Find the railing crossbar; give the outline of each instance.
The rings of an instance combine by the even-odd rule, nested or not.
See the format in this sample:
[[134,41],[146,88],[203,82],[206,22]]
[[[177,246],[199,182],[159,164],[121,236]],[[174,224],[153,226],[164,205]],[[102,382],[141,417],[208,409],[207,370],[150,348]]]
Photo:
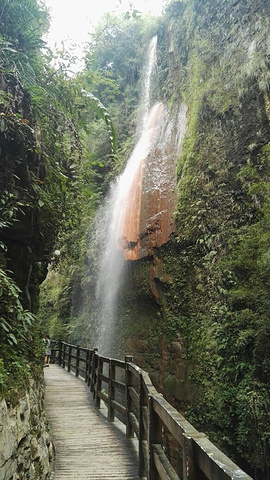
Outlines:
[[161,480],[180,480],[179,476],[177,474],[174,469],[169,462],[160,444],[154,444],[153,446],[154,454],[154,458],[155,464],[159,473]]

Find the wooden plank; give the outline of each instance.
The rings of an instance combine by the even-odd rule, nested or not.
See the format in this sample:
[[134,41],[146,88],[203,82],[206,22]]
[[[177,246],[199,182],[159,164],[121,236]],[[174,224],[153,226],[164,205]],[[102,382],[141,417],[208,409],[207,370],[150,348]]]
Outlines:
[[191,436],[198,435],[198,431],[179,413],[176,409],[165,400],[161,394],[157,394],[153,399],[153,407],[158,416],[173,436],[179,443],[182,447],[184,441],[183,434],[187,434]]
[[50,367],[44,370],[45,380],[45,407],[56,452],[55,472],[54,480],[112,480],[139,480],[138,471],[138,452],[136,440],[126,439],[124,426],[117,420],[113,423],[108,423],[105,417],[108,410],[104,407],[97,411],[94,407],[89,390],[83,381],[68,373],[58,365],[50,365]]
[[125,370],[125,362],[117,359],[112,358],[114,359],[111,359],[112,362],[114,366],[123,370]]
[[132,400],[132,401],[138,409],[139,406],[140,400],[140,399],[139,395],[133,387],[128,387],[130,396]]
[[155,464],[161,480],[180,480],[179,476],[177,474],[174,469],[169,462],[161,446],[157,444],[153,446]]
[[113,379],[111,382],[114,387],[115,388],[119,391],[124,393],[126,388],[126,387],[125,383],[121,382],[117,380]]
[[196,463],[205,474],[208,479],[213,480],[217,479],[220,480],[227,480],[231,479],[238,480],[253,480],[250,476],[244,472],[231,460],[213,444],[210,441],[205,435],[199,435],[193,439],[194,456]]
[[129,418],[131,423],[133,427],[133,429],[138,439],[139,437],[139,423],[134,413],[129,412]]
[[113,400],[110,402],[113,408],[117,411],[124,416],[126,415],[126,409],[125,407],[114,400]]

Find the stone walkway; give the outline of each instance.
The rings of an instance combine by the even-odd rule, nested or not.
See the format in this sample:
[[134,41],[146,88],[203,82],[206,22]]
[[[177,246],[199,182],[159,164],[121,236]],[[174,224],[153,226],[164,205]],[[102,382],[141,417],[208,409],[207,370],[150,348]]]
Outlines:
[[138,456],[136,444],[137,440],[129,440],[125,439],[124,426],[117,420],[113,423],[107,422],[105,416],[107,409],[96,410],[93,405],[92,396],[84,382],[70,374],[56,364],[44,369],[45,383],[45,407],[56,452],[55,471],[53,478],[57,480],[84,480],[88,479],[95,480],[122,480],[139,480],[138,471]]

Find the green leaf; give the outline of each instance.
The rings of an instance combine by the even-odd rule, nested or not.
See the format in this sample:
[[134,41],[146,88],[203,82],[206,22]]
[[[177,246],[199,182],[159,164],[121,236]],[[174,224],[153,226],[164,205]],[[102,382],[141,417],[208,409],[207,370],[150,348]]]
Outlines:
[[13,343],[13,344],[17,345],[18,343],[17,339],[14,334],[9,334],[8,337],[9,343]]

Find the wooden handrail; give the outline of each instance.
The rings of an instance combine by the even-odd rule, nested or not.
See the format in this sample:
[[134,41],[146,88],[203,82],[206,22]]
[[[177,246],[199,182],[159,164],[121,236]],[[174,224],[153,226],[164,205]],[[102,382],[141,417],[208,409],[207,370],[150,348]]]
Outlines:
[[[149,374],[133,363],[132,356],[126,356],[124,361],[99,355],[97,349],[88,349],[59,341],[52,345],[52,356],[63,368],[84,380],[93,394],[96,408],[100,408],[100,400],[104,402],[108,410],[107,417],[108,421],[113,422],[116,415],[121,422],[126,425],[126,438],[132,438],[135,434],[139,443],[139,475],[142,480],[199,480],[203,479],[216,480],[253,480],[213,444],[209,440],[205,434],[199,432],[171,405],[164,398],[152,384]],[[170,434],[179,446],[179,457],[172,465],[166,451],[166,440]]]

